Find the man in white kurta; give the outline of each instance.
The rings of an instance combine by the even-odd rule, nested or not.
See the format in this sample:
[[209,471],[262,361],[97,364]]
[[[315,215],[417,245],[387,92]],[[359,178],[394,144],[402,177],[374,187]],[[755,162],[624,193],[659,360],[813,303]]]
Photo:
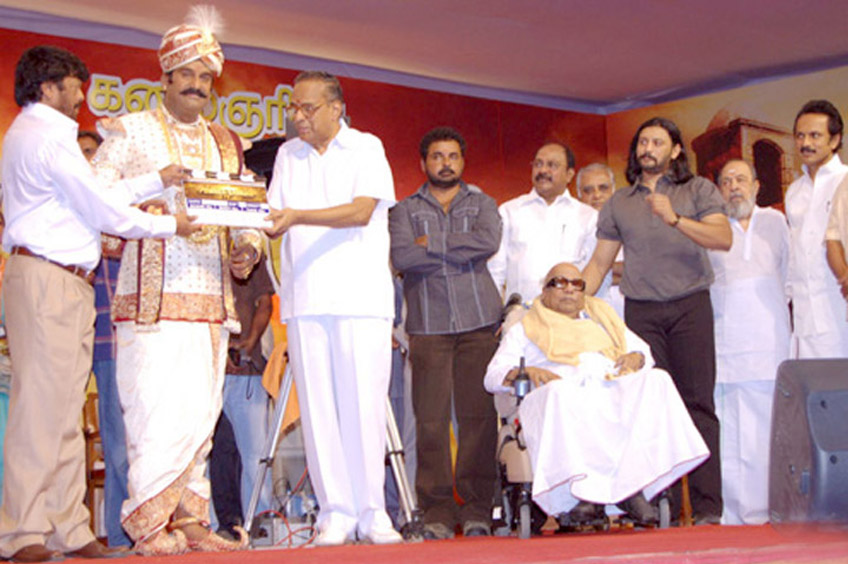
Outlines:
[[574,175],[574,157],[569,148],[557,143],[547,143],[538,150],[532,164],[533,189],[528,193],[506,202],[499,207],[503,223],[503,234],[498,252],[489,259],[488,267],[496,286],[506,299],[517,292],[525,302],[533,299],[538,293],[540,282],[551,265],[564,261],[576,264],[582,268],[590,259],[596,243],[597,212],[569,194],[568,185]]
[[[247,542],[229,543],[204,528],[209,519],[210,486],[205,471],[214,426],[220,413],[229,333],[240,331],[230,287],[230,238],[236,245],[233,256],[251,255],[258,261],[262,235],[255,231],[232,231],[216,226],[208,226],[189,237],[175,237],[162,242],[146,239],[125,241],[112,311],[117,340],[116,373],[127,433],[129,498],[122,507],[122,525],[143,554],[166,554],[192,550],[221,550],[239,548]],[[199,115],[210,94],[214,76],[220,73],[223,58],[218,43],[197,24],[176,26],[165,35],[160,52],[165,92],[163,105],[155,110],[126,115],[103,131],[106,139],[92,161],[99,175],[108,178],[131,178],[167,163],[178,163],[183,167],[200,171],[241,172],[240,147],[226,129],[208,122]],[[185,210],[185,192],[172,188],[164,193],[164,204],[168,209]],[[187,38],[195,39],[194,43],[180,43]]]
[[[616,189],[614,174],[612,170],[608,165],[596,162],[582,167],[576,176],[577,195],[580,200],[600,213],[604,205],[612,196]],[[624,297],[620,290],[619,280],[623,271],[624,252],[622,247],[619,251],[613,266],[604,278],[595,296],[601,298],[612,306],[620,317],[624,318]]]
[[[575,265],[559,264],[545,278],[544,290],[523,319],[508,330],[488,367],[484,386],[492,393],[509,393],[522,356],[535,387],[520,404],[519,417],[533,468],[532,499],[551,516],[570,511],[581,501],[597,504],[623,504],[632,515],[631,503],[641,492],[648,501],[710,456],[667,372],[654,368],[649,345],[629,330],[606,302],[583,293],[585,283]],[[637,511],[636,520],[650,513]]]
[[281,245],[280,307],[282,320],[287,322],[289,354],[298,391],[308,467],[319,506],[317,545],[340,545],[356,537],[375,543],[401,542],[384,508],[383,486],[385,473],[386,405],[391,368],[391,335],[394,312],[394,289],[389,268],[388,209],[395,200],[392,174],[380,139],[349,127],[341,120],[344,102],[337,78],[322,72],[304,72],[297,76],[288,110],[299,136],[280,146],[268,195],[275,227],[267,232],[273,237],[284,233]]
[[796,146],[803,163],[803,175],[791,184],[785,195],[785,208],[789,224],[791,246],[788,279],[793,307],[794,334],[798,358],[825,358],[848,357],[848,325],[845,321],[845,304],[836,278],[829,269],[826,258],[825,233],[835,191],[848,172],[848,167],[842,163],[837,153],[842,145],[843,121],[837,109],[828,101],[816,100],[807,103],[798,114],[794,126]]
[[731,160],[723,167],[719,179],[719,187],[727,203],[727,211],[733,233],[733,244],[729,251],[707,251],[716,278],[710,290],[714,314],[717,370],[715,392],[716,412],[721,424],[721,463],[723,506],[722,524],[761,524],[768,521],[768,486],[771,419],[774,385],[778,365],[789,357],[790,325],[786,281],[789,251],[789,232],[784,215],[774,209],[757,207],[755,203],[759,185],[749,164],[740,160]]

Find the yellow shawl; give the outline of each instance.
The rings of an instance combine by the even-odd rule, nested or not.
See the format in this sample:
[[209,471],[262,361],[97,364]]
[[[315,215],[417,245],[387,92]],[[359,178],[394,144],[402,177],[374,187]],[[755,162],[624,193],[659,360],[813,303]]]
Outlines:
[[550,361],[564,364],[577,365],[579,361],[579,354],[586,352],[599,352],[614,361],[626,352],[625,325],[614,309],[602,300],[591,296],[586,296],[584,308],[590,319],[574,319],[545,307],[539,298],[535,299],[531,308],[521,321],[528,338],[542,350]]

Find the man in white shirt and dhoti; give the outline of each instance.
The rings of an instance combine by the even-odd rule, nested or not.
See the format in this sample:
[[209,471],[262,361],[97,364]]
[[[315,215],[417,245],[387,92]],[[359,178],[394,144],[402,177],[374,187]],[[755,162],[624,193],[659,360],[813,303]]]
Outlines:
[[835,106],[827,100],[812,100],[803,106],[797,115],[794,126],[795,144],[802,163],[802,175],[787,188],[784,200],[790,232],[790,262],[788,272],[788,284],[793,306],[793,344],[798,358],[833,358],[848,357],[848,325],[845,321],[845,306],[840,283],[829,268],[826,255],[825,234],[837,187],[848,176],[848,166],[840,161],[839,152],[842,146],[843,120]]
[[721,170],[718,184],[724,198],[734,240],[729,251],[707,251],[716,278],[710,290],[715,322],[716,364],[715,406],[720,425],[722,491],[724,500],[722,524],[761,524],[768,521],[768,487],[771,416],[774,386],[778,365],[790,356],[790,326],[786,279],[789,257],[789,229],[784,215],[774,209],[757,207],[755,203],[759,185],[752,167],[745,160],[730,160]]
[[532,499],[548,514],[557,515],[568,512],[579,521],[603,515],[603,506],[616,503],[637,522],[652,523],[658,519],[658,512],[648,501],[708,458],[709,452],[667,373],[654,367],[649,345],[627,328],[612,308],[598,298],[584,295],[585,283],[578,268],[563,262],[553,267],[544,279],[544,289],[525,316],[508,330],[486,372],[485,387],[492,393],[510,393],[522,357],[534,388],[520,404],[518,415],[533,469]]
[[[238,230],[217,226],[207,226],[190,237],[174,237],[163,242],[146,239],[125,241],[112,315],[116,325],[118,387],[127,431],[130,497],[122,507],[122,524],[142,554],[170,554],[193,550],[231,550],[246,546],[246,533],[239,542],[229,542],[208,530],[210,487],[205,471],[214,426],[220,414],[229,334],[240,330],[230,285],[230,271],[242,278],[259,259],[263,237],[256,230]],[[173,28],[164,35],[158,55],[163,72],[164,104],[154,110],[126,115],[104,130],[106,139],[93,160],[99,176],[131,178],[170,161],[195,170],[241,173],[241,143],[231,132],[204,119],[200,114],[210,97],[213,80],[222,72],[223,54],[214,34],[214,14],[193,9],[188,23]],[[164,204],[168,209],[186,210],[186,198],[183,190],[165,191]]]

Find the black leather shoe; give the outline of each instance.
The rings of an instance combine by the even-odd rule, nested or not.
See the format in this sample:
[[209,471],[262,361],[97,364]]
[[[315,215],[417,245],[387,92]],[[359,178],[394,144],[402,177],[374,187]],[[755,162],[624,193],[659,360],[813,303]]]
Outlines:
[[719,525],[721,522],[721,517],[713,514],[706,514],[702,515],[698,515],[694,516],[694,526],[709,525]]
[[490,526],[487,523],[480,521],[466,521],[463,525],[463,537],[486,536],[491,536]]
[[580,500],[577,505],[568,512],[568,519],[573,523],[589,523],[598,519],[602,519],[606,516],[604,508],[604,505],[596,504],[586,501]]
[[428,523],[424,525],[422,535],[425,540],[442,540],[454,538],[454,531],[444,524],[437,522],[432,523]]
[[626,512],[631,519],[640,524],[647,525],[656,525],[659,521],[659,511],[655,506],[649,503],[641,492],[617,504],[618,507]]

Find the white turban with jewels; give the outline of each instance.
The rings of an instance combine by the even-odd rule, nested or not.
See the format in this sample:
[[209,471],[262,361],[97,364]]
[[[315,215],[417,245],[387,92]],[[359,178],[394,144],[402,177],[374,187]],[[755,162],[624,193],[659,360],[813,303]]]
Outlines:
[[213,34],[219,33],[222,28],[222,20],[218,11],[212,5],[199,5],[191,7],[185,23],[168,30],[163,37],[158,53],[163,72],[167,73],[196,60],[201,60],[219,77],[221,73],[224,61],[223,50]]

